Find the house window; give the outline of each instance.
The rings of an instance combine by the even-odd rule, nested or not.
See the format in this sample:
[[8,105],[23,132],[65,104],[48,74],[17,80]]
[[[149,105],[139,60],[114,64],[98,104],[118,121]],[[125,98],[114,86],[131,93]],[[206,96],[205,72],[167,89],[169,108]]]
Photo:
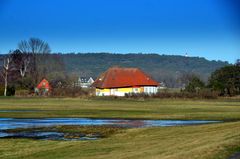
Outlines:
[[138,88],[133,88],[132,92],[133,90],[133,93],[138,93]]

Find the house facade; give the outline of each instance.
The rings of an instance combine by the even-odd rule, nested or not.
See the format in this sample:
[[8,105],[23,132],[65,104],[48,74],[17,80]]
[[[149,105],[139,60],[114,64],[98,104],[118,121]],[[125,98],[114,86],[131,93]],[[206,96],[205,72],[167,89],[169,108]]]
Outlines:
[[78,82],[77,80],[76,86],[84,88],[90,88],[90,87],[94,82],[93,78],[91,77],[87,78],[89,77],[79,77]]
[[96,96],[125,96],[125,94],[134,93],[138,93],[153,94],[157,93],[158,89],[159,83],[154,80],[149,76],[139,69],[137,68],[126,68],[114,67],[109,69],[97,78],[95,82],[91,85],[96,88]]

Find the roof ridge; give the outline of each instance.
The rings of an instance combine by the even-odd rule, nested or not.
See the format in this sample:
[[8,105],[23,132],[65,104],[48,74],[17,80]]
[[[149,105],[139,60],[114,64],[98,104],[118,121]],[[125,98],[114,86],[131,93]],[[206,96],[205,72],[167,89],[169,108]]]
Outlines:
[[106,71],[100,75],[93,85],[94,86],[98,88],[112,88],[121,87],[140,86],[158,86],[158,82],[157,82],[154,80],[147,74],[140,69],[138,68],[111,67]]

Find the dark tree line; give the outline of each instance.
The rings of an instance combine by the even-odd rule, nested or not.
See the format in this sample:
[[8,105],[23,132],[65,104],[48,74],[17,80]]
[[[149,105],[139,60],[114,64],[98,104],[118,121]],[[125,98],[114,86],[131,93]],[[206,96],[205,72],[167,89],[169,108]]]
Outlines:
[[240,60],[237,60],[236,64],[234,65],[226,66],[219,69],[218,69],[212,73],[210,77],[207,85],[202,81],[201,81],[199,77],[195,76],[192,76],[192,78],[189,82],[185,88],[185,91],[190,92],[195,92],[199,91],[203,89],[210,89],[210,90],[218,93],[218,95],[223,96],[225,95],[230,96],[240,95]]

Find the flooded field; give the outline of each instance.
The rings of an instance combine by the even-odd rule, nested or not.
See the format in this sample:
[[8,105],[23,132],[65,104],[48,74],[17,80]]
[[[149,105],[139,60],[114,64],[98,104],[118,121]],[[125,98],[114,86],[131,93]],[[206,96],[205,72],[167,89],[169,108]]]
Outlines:
[[6,118],[0,118],[0,130],[10,129],[21,128],[42,127],[48,126],[69,125],[111,125],[115,126],[132,128],[149,127],[156,127],[161,126],[159,127],[174,126],[194,125],[201,124],[215,123],[220,121],[195,120],[137,120],[117,119],[101,119],[81,118],[52,118],[32,119],[26,119]]
[[[0,138],[30,138],[35,139],[58,140],[94,140],[102,137],[101,131],[105,129],[111,129],[111,127],[116,128],[132,128],[155,127],[161,127],[178,126],[193,125],[215,123],[220,121],[214,121],[192,120],[187,120],[189,121],[183,120],[137,120],[115,119],[101,119],[79,118],[53,118],[31,119],[27,119],[5,118],[0,118]],[[97,132],[94,127],[94,132],[82,133],[81,131],[72,133],[64,132],[59,131],[56,127],[60,126],[85,126],[85,130],[89,125],[89,129],[93,126],[97,127],[108,126],[103,129],[99,129]]]

